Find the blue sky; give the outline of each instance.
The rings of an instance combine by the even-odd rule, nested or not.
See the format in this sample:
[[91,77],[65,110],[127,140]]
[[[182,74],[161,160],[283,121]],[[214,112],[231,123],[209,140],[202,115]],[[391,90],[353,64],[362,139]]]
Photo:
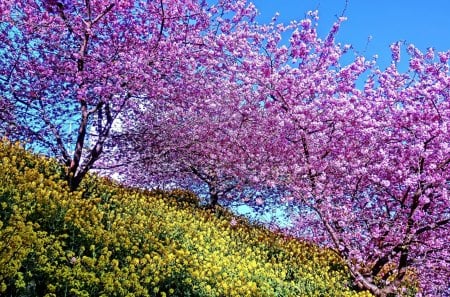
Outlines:
[[[349,0],[345,15],[348,19],[342,26],[337,38],[338,41],[344,44],[352,44],[357,51],[368,57],[378,54],[380,64],[386,66],[390,61],[390,54],[389,45],[397,41],[405,41],[407,45],[411,43],[424,52],[430,46],[439,51],[445,51],[450,50],[450,0],[442,0]],[[255,4],[260,13],[258,22],[269,22],[276,11],[280,13],[279,21],[285,23],[303,18],[308,10],[319,10],[319,28],[320,36],[324,37],[335,20],[337,15],[341,14],[345,6],[345,0],[248,0]],[[368,36],[372,36],[371,42],[367,44]]]

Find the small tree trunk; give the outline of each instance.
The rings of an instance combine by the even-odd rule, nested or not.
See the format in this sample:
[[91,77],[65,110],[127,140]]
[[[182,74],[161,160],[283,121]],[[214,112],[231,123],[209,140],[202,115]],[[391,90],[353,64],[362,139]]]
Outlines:
[[217,192],[210,192],[210,204],[211,208],[213,208],[218,205],[218,202],[219,196]]
[[71,192],[72,191],[76,190],[80,183],[82,178],[78,173],[78,168],[79,168],[85,140],[88,122],[89,113],[88,112],[87,103],[83,100],[81,103],[81,121],[79,125],[77,139],[74,152],[73,157],[68,169],[68,181]]

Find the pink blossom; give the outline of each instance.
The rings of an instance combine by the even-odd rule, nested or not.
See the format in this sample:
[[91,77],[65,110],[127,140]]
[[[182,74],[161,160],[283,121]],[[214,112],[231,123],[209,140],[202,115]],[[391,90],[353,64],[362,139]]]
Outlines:
[[74,255],[72,258],[71,256],[70,262],[73,266],[74,265],[77,263],[77,259]]
[[390,50],[391,48],[392,60],[396,63],[400,61],[400,42],[396,42],[392,44],[391,43]]
[[237,222],[236,218],[233,217],[230,222],[230,226],[233,227],[237,226],[238,222]]

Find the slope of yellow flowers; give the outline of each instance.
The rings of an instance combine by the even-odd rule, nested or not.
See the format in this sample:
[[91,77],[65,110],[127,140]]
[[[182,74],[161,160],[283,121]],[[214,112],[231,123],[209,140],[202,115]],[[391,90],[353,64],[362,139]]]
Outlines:
[[88,177],[77,192],[69,192],[63,178],[64,170],[53,160],[33,155],[15,144],[4,141],[0,143],[0,296],[284,296],[371,296],[366,292],[351,290],[349,275],[342,263],[332,252],[274,234],[261,227],[252,226],[239,218],[237,224],[231,223],[237,219],[225,210],[207,210],[196,205],[196,195],[178,190],[169,193],[158,191],[151,192],[126,188],[103,179]]

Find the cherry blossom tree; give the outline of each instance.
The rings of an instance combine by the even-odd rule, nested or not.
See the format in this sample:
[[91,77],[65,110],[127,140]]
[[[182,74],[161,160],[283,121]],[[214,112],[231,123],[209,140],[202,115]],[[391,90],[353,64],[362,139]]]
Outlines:
[[107,160],[100,161],[103,174],[112,173],[125,183],[134,186],[156,188],[174,187],[196,189],[196,193],[203,193],[207,195],[212,206],[217,204],[219,197],[224,195],[236,187],[234,176],[226,170],[226,164],[234,162],[224,154],[220,156],[216,154],[218,143],[224,144],[220,148],[229,152],[232,146],[231,140],[218,126],[220,122],[219,117],[213,122],[209,115],[185,104],[178,106],[160,104],[151,108],[151,112],[135,115],[137,123],[123,128],[119,133],[112,131],[112,137],[114,144],[110,154],[117,157]]
[[[185,81],[183,88],[188,87],[189,81],[183,79],[184,75],[198,70],[198,61],[215,57],[207,48],[204,37],[214,35],[220,25],[223,31],[238,25],[246,17],[248,6],[244,1],[220,1],[212,6],[203,1],[180,0],[176,1],[139,1],[135,0],[121,1],[88,1],[25,0],[15,1],[5,0],[0,3],[0,40],[2,47],[0,54],[0,93],[15,110],[15,119],[10,122],[16,132],[15,137],[32,143],[34,149],[53,154],[67,166],[69,183],[72,189],[76,189],[82,179],[100,157],[105,148],[114,120],[126,111],[137,108],[150,101],[184,99],[172,95],[175,85],[182,85],[179,81]],[[225,16],[234,11],[232,19]]]
[[171,82],[171,99],[156,103],[140,104],[139,109],[129,110],[122,119],[131,123],[123,126],[118,135],[113,135],[113,144],[110,152],[118,158],[106,159],[100,164],[103,172],[112,171],[127,178],[126,183],[146,187],[161,184],[168,184],[206,190],[211,206],[216,205],[222,197],[239,195],[237,189],[250,182],[248,176],[252,170],[252,158],[248,154],[256,155],[246,149],[243,143],[249,143],[251,139],[266,137],[263,131],[257,135],[252,127],[258,121],[253,110],[260,107],[260,102],[254,98],[259,95],[254,92],[254,81],[247,78],[249,64],[247,60],[255,61],[259,60],[263,31],[254,21],[257,12],[254,6],[243,1],[238,1],[233,5],[227,1],[221,2],[222,6],[212,6],[208,13],[212,14],[210,27],[214,29],[202,36],[203,47],[187,63],[195,62],[191,72],[184,72],[183,76]]
[[189,90],[180,86],[178,90],[186,101],[160,103],[156,106],[147,106],[136,113],[127,115],[127,120],[134,119],[135,123],[124,128],[116,135],[114,130],[112,136],[114,143],[111,153],[117,157],[101,162],[103,173],[109,172],[118,174],[120,179],[127,184],[143,187],[162,187],[166,186],[189,188],[207,196],[210,206],[215,206],[226,197],[235,197],[239,195],[239,189],[252,182],[247,176],[252,169],[250,159],[246,154],[243,142],[255,137],[254,130],[255,121],[247,116],[246,111],[251,107],[245,101],[246,88],[251,88],[252,86],[231,81],[227,74],[215,72],[207,75],[208,79],[207,84],[202,78],[206,73],[202,71],[190,79],[191,83]]
[[[423,294],[439,295],[448,293],[449,265],[450,188],[449,113],[449,82],[448,53],[440,53],[436,60],[433,49],[424,54],[412,46],[408,47],[410,69],[405,73],[400,73],[397,67],[400,52],[398,43],[392,46],[393,64],[383,72],[362,57],[357,57],[348,66],[338,64],[346,47],[336,46],[333,40],[341,22],[336,23],[325,41],[307,34],[310,22],[306,19],[304,30],[293,35],[291,39],[291,48],[274,47],[271,57],[271,70],[260,90],[268,94],[267,109],[280,128],[274,138],[274,150],[282,161],[283,166],[273,167],[281,173],[277,182],[291,188],[291,194],[310,211],[298,218],[297,234],[333,248],[345,261],[357,285],[379,296],[402,293],[417,278]],[[301,52],[303,56],[298,68],[282,64],[290,57],[296,59]],[[364,73],[371,73],[362,91],[357,87],[358,79]]]

